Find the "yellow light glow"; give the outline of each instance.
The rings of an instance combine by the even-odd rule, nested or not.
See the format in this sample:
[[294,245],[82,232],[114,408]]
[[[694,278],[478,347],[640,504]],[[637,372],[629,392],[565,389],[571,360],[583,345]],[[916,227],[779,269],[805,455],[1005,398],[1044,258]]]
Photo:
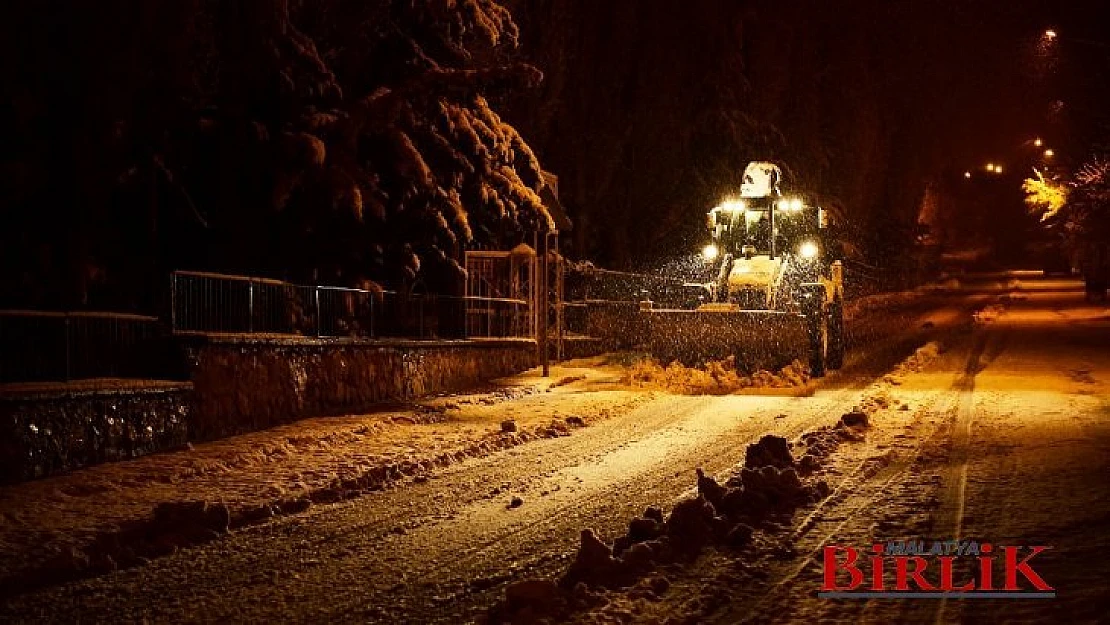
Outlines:
[[801,210],[803,206],[802,200],[796,198],[791,200],[790,205],[792,210]]
[[1052,158],[1055,154],[1054,150],[1050,149],[1046,149],[1044,152],[1044,156],[1047,158]]
[[813,241],[804,241],[799,247],[799,254],[804,258],[810,259],[816,257],[818,253],[818,246]]
[[964,176],[966,179],[970,179],[971,177],[971,173],[970,171],[966,171],[964,172]]
[[1003,173],[1003,169],[1001,165],[996,165],[994,171],[995,173],[999,174]]
[[1049,40],[1055,39],[1058,35],[1056,31],[1052,29],[1047,29],[1044,33],[1044,37]]
[[1036,138],[1033,142],[1034,146],[1039,147],[1043,146],[1043,140],[1040,138]]
[[719,254],[719,250],[716,245],[712,244],[708,244],[703,248],[702,253],[705,260],[710,261],[715,260]]
[[725,211],[742,211],[746,209],[746,205],[744,201],[740,200],[727,200],[722,203],[718,208]]
[[995,165],[992,163],[988,163],[986,166],[986,170],[989,171],[993,172],[994,171]]
[[1039,171],[1033,168],[1037,178],[1029,178],[1024,181],[1022,187],[1026,196],[1024,200],[1027,206],[1035,212],[1040,213],[1042,221],[1053,216],[1067,204],[1069,190],[1067,186],[1057,181],[1047,178]]

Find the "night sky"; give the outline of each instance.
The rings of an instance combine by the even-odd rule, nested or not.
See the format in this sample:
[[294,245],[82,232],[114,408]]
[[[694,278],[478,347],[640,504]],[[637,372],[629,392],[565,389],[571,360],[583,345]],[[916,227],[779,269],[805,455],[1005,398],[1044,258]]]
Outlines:
[[[568,255],[614,268],[649,268],[691,253],[703,242],[702,214],[737,187],[739,174],[749,160],[774,159],[788,166],[796,185],[848,215],[846,233],[861,260],[893,272],[913,239],[927,189],[949,206],[943,227],[965,233],[997,211],[1020,216],[1020,183],[1039,155],[1027,143],[1037,136],[1057,151],[1056,166],[1077,166],[1106,145],[1110,49],[1104,29],[1110,10],[1101,2],[864,1],[845,3],[697,0],[690,2],[547,0],[496,2],[481,0],[479,12],[444,12],[393,2],[262,0],[242,5],[200,0],[160,7],[120,0],[90,6],[71,2],[32,3],[6,9],[4,50],[0,202],[7,216],[3,244],[3,300],[20,306],[149,308],[171,269],[202,269],[334,284],[428,285],[437,291],[455,288],[464,249],[512,246],[545,221],[535,195],[541,168],[559,175],[562,200],[576,227],[562,238]],[[947,186],[989,162],[1005,163],[1007,192],[973,196]]]

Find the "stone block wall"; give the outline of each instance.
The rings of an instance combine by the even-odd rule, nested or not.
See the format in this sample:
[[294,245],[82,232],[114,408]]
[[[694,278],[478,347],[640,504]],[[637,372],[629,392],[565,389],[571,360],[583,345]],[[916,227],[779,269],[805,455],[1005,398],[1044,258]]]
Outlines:
[[182,446],[187,442],[192,389],[189,383],[105,380],[99,386],[86,384],[43,384],[5,389],[0,396],[0,482],[9,483],[41,477],[104,462],[133,458],[153,452]]
[[436,393],[461,390],[488,380],[517,373],[536,365],[536,342],[529,340],[404,341],[242,336],[196,336],[182,339],[183,358],[191,382],[104,379],[75,382],[0,386],[0,483],[32,479],[92,465],[180,447],[189,441],[210,440],[312,417],[354,413],[384,402],[409,400]]
[[207,440],[242,432],[262,429],[307,417],[356,412],[382,402],[406,400],[440,392],[459,390],[483,381],[520,372],[536,364],[536,345],[532,340],[446,341],[385,341],[381,340],[236,337],[203,337],[186,346],[185,351],[195,391],[190,437],[196,440]]

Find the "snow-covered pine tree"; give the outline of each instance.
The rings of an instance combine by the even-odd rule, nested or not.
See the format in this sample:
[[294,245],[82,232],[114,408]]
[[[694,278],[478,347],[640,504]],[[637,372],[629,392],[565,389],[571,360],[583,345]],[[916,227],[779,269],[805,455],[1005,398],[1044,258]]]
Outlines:
[[504,235],[552,225],[537,195],[542,183],[539,164],[525,140],[492,109],[485,95],[537,84],[539,70],[512,60],[519,33],[508,11],[493,0],[443,0],[417,3],[382,0],[368,3],[273,0],[279,15],[274,48],[288,115],[281,120],[282,159],[277,162],[272,208],[295,215],[293,232],[308,232],[319,237],[316,259],[330,257],[332,272],[411,282],[421,270],[434,273],[433,281],[449,284],[461,276],[460,246],[469,242],[494,243]]

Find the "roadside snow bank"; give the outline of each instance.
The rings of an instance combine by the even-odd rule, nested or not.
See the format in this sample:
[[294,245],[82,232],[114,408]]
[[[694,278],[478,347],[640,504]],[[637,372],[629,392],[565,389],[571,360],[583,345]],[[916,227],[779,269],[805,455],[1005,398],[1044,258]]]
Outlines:
[[[314,505],[340,501],[409,481],[425,482],[447,466],[538,440],[562,436],[630,409],[651,398],[651,393],[620,391],[596,396],[566,391],[554,406],[549,399],[563,387],[542,393],[528,388],[431,399],[420,405],[363,415],[314,419],[126,462],[107,464],[43,480],[0,488],[0,598],[41,587],[122,569],[278,516],[302,512]],[[507,400],[511,400],[512,428],[503,426]]]

